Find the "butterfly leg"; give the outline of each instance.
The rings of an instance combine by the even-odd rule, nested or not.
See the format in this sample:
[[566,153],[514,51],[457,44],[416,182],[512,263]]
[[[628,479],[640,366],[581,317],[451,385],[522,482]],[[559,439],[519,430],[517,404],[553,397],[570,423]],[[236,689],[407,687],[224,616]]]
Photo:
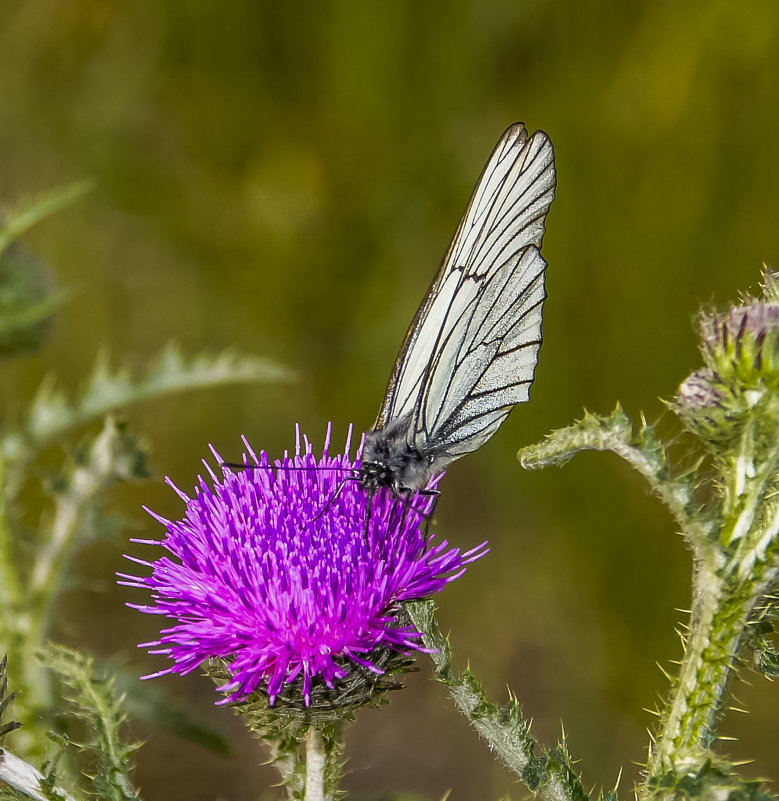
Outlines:
[[369,536],[369,530],[371,518],[374,494],[373,491],[369,493],[365,492],[366,502],[365,525],[363,531],[363,539],[366,549],[370,549]]
[[343,479],[338,485],[334,493],[316,514],[312,519],[312,521],[318,520],[334,503],[343,491],[347,483],[351,481],[357,481],[360,479],[356,476],[350,476]]

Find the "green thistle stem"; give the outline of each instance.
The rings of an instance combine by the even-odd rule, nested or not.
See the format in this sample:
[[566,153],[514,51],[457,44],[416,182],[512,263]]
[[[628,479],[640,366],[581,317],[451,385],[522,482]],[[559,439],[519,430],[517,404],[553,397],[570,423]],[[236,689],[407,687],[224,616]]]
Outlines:
[[14,689],[18,690],[17,715],[24,725],[14,738],[19,753],[28,758],[41,758],[47,745],[45,718],[54,704],[50,674],[37,660],[37,653],[49,637],[57,600],[74,553],[88,532],[87,516],[97,496],[119,477],[129,477],[129,445],[113,418],[107,418],[103,429],[93,442],[83,461],[73,469],[66,487],[60,490],[55,498],[54,510],[50,524],[41,531],[41,543],[37,549],[24,605],[18,604],[14,610],[12,623],[15,634],[14,661],[19,663],[18,671],[12,678]]
[[[677,784],[686,777],[699,778],[714,764],[711,747],[717,737],[716,727],[724,706],[727,688],[740,658],[757,607],[771,592],[779,575],[779,476],[779,399],[769,393],[755,391],[746,398],[737,438],[715,442],[715,466],[718,476],[719,498],[707,509],[697,507],[695,487],[701,482],[697,469],[680,475],[672,469],[665,446],[657,439],[653,428],[644,423],[636,432],[620,408],[606,418],[589,414],[572,426],[552,433],[544,441],[519,452],[523,466],[531,469],[563,463],[582,450],[611,450],[639,471],[670,510],[694,555],[693,606],[689,635],[685,638],[685,652],[649,756],[647,777],[638,797],[676,797]],[[725,772],[709,780],[722,790],[733,785]],[[706,425],[714,424],[704,415]]]
[[716,551],[712,548],[710,552],[712,559],[706,564],[699,565],[696,575],[696,601],[693,611],[691,628],[680,670],[651,756],[649,768],[650,777],[672,768],[683,770],[686,763],[698,765],[704,753],[716,738],[714,727],[722,706],[725,693],[754,600],[752,588],[743,587],[740,596],[736,596],[716,567]]
[[723,708],[729,681],[733,677],[755,607],[765,596],[777,575],[777,566],[758,561],[752,574],[746,578],[741,575],[737,558],[724,564],[718,544],[711,544],[708,561],[698,565],[695,582],[696,598],[689,635],[678,677],[674,683],[669,704],[661,721],[660,730],[650,754],[647,786],[656,785],[665,773],[672,771],[679,775],[695,772],[710,759],[710,747],[717,738],[716,725]]
[[116,480],[117,462],[121,454],[120,433],[114,420],[108,417],[102,431],[96,439],[85,462],[74,469],[66,492],[61,492],[56,496],[53,516],[46,540],[38,550],[30,581],[30,627],[40,632],[34,647],[38,648],[49,629],[54,606],[59,595],[61,583],[67,578],[61,566],[70,564],[84,524],[84,516],[99,493]]
[[678,677],[673,685],[669,704],[662,718],[658,736],[650,754],[648,784],[652,787],[666,772],[673,771],[678,775],[698,769],[709,757],[709,750],[716,738],[716,725],[724,706],[726,690],[736,668],[755,608],[770,590],[779,569],[779,552],[776,545],[779,511],[775,491],[779,443],[774,431],[777,409],[765,417],[756,414],[747,419],[736,448],[718,463],[724,490],[718,517],[718,528],[707,538],[696,538],[696,567],[693,586],[694,603],[690,629]]
[[635,434],[631,422],[619,404],[616,408],[608,417],[586,413],[583,419],[565,428],[552,432],[542,442],[522,448],[518,456],[523,467],[530,470],[563,464],[580,452],[589,450],[610,451],[624,460],[641,474],[670,511],[688,544],[695,554],[700,543],[706,540],[712,528],[711,521],[695,510],[695,482],[684,476],[673,477],[665,446],[656,437],[653,428],[644,422]]

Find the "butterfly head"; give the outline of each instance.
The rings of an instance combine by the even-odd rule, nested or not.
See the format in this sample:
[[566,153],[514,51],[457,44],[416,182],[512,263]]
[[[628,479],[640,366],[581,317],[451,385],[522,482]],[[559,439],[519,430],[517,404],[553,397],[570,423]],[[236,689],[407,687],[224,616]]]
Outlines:
[[383,428],[373,430],[365,434],[358,478],[364,489],[371,495],[383,487],[389,489],[396,495],[408,495],[425,488],[433,471],[432,461],[417,450],[409,446],[405,434],[408,425],[403,417]]

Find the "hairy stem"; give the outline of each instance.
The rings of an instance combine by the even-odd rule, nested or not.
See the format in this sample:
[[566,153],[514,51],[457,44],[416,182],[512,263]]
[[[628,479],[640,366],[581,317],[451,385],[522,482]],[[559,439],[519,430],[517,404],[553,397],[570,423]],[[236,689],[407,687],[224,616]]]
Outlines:
[[541,442],[524,448],[519,453],[519,459],[524,469],[533,469],[562,464],[578,453],[585,450],[610,451],[628,463],[644,477],[672,514],[677,525],[695,554],[712,529],[712,522],[694,509],[694,483],[672,476],[665,447],[656,439],[653,429],[644,422],[635,435],[632,423],[618,405],[614,412],[608,417],[587,413],[583,419],[566,428],[554,431]]
[[714,726],[733,666],[734,657],[744,630],[748,610],[741,610],[741,614],[734,614],[730,605],[723,607],[724,589],[722,581],[710,565],[701,565],[696,576],[696,600],[693,611],[691,629],[678,677],[650,758],[650,775],[655,775],[670,767],[682,768],[689,757],[693,765],[699,761],[701,751],[707,749],[715,738]]
[[6,671],[11,690],[18,693],[15,711],[24,728],[14,733],[14,741],[22,753],[29,754],[34,743],[40,743],[42,748],[45,741],[45,728],[35,715],[30,702],[36,683],[29,674],[29,670],[35,667],[34,655],[27,650],[28,619],[21,600],[23,591],[17,568],[12,540],[13,535],[8,518],[8,502],[5,479],[5,463],[0,459],[0,656],[10,654]]
[[324,741],[321,734],[313,724],[308,730],[305,739],[306,758],[305,801],[325,801],[325,772],[326,758]]

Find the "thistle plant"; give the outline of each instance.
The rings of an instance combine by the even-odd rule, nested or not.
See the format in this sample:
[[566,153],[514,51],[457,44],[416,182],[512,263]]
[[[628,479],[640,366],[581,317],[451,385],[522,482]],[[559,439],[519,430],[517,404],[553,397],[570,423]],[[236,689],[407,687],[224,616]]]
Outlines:
[[[155,675],[192,672],[208,661],[225,703],[233,703],[253,730],[267,741],[286,782],[296,775],[286,764],[297,752],[280,740],[275,722],[295,720],[297,734],[285,726],[285,740],[305,747],[308,766],[318,753],[337,759],[340,749],[323,749],[327,736],[360,706],[381,704],[386,691],[397,687],[394,677],[412,667],[411,653],[422,650],[421,633],[408,623],[403,602],[429,597],[465,572],[466,566],[486,553],[486,542],[464,553],[427,531],[434,495],[400,498],[385,488],[370,496],[352,478],[360,465],[349,457],[349,441],[344,453],[331,457],[329,429],[322,457],[317,461],[308,438],[298,439],[294,455],[272,464],[264,451],[257,455],[246,442],[245,470],[224,467],[220,478],[206,462],[212,485],[201,478],[193,498],[176,489],[186,506],[185,518],[173,522],[152,514],[167,529],[164,540],[156,542],[167,554],[152,562],[132,559],[153,572],[141,578],[121,573],[121,583],[152,592],[153,603],[135,608],[170,619],[174,625],[162,629],[160,639],[144,646],[174,662]],[[319,791],[330,797],[337,793],[338,764],[324,761]]]
[[[205,693],[212,702],[233,711],[262,742],[288,799],[337,799],[344,757],[343,730],[362,707],[384,705],[420,659],[431,659],[452,700],[491,750],[533,795],[547,801],[587,801],[591,795],[617,801],[618,787],[587,793],[565,739],[548,747],[538,741],[521,708],[522,687],[514,688],[504,705],[491,701],[473,670],[454,671],[451,644],[437,627],[432,597],[488,553],[486,543],[459,547],[439,538],[433,516],[438,476],[422,494],[398,496],[385,489],[370,494],[357,480],[361,456],[346,449],[332,456],[329,430],[320,456],[305,436],[278,460],[248,444],[242,466],[229,465],[214,451],[192,492],[173,487],[184,506],[180,519],[170,520],[148,509],[155,534],[134,541],[153,550],[118,579],[145,594],[132,606],[160,620],[159,636],[144,646],[163,662],[154,676],[202,671],[216,683]],[[771,798],[759,782],[743,777],[728,759],[718,729],[735,673],[750,667],[770,678],[779,675],[779,656],[772,638],[779,602],[779,276],[765,271],[761,297],[750,297],[722,312],[705,312],[699,322],[702,364],[686,378],[668,405],[681,422],[689,452],[705,455],[691,467],[674,463],[656,428],[643,420],[635,426],[619,406],[608,416],[590,414],[518,454],[527,469],[563,464],[583,450],[613,451],[638,471],[671,514],[692,555],[692,607],[678,668],[658,715],[635,796],[648,800],[762,801]],[[47,381],[23,417],[6,422],[0,436],[0,647],[8,658],[0,663],[0,799],[141,799],[131,775],[138,744],[125,738],[128,707],[120,685],[139,697],[158,693],[155,683],[128,682],[91,656],[54,644],[57,605],[76,552],[95,537],[116,535],[98,501],[112,482],[146,478],[147,446],[118,415],[128,405],[167,393],[233,381],[288,380],[291,374],[268,361],[228,355],[186,360],[170,349],[141,377],[114,370],[103,357],[81,395],[68,400]],[[49,269],[28,256],[14,240],[28,227],[84,192],[80,185],[11,210],[0,233],[0,256],[12,246],[11,259],[0,260],[0,345],[8,354],[44,345],[50,319],[65,297],[52,288]],[[67,446],[78,436],[78,445],[41,493],[46,500],[29,535],[17,525],[21,491],[34,482],[40,450]]]
[[745,667],[751,654],[752,666],[768,677],[776,676],[779,663],[770,637],[779,607],[776,595],[779,563],[779,275],[764,270],[761,297],[751,297],[723,312],[702,313],[699,323],[702,365],[683,381],[675,398],[668,403],[695,444],[709,454],[691,469],[681,470],[670,461],[667,446],[644,420],[636,429],[619,406],[610,416],[586,415],[581,421],[549,435],[544,442],[520,450],[519,459],[528,470],[565,462],[582,450],[612,451],[638,470],[671,513],[693,556],[692,605],[679,666],[653,732],[643,779],[636,792],[640,798],[766,798],[758,782],[742,779],[725,757],[714,750],[719,720],[726,708],[728,687],[738,670]]

